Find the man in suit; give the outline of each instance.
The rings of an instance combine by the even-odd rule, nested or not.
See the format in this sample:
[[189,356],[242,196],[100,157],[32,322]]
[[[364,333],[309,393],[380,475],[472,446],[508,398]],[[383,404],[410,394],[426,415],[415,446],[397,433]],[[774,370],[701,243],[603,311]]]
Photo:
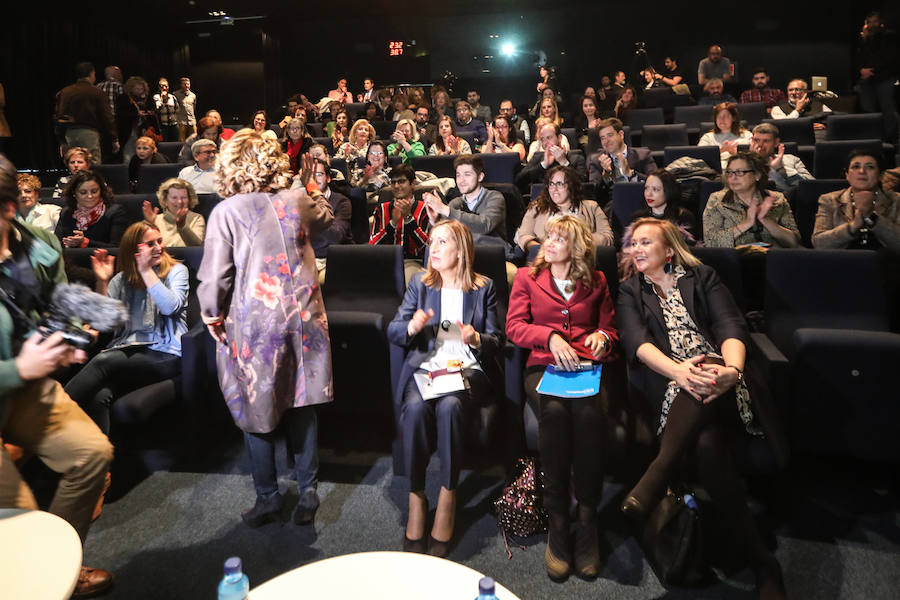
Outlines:
[[616,118],[604,119],[599,123],[597,129],[602,149],[591,156],[589,161],[588,172],[590,182],[607,188],[617,182],[642,181],[657,167],[648,148],[627,148],[624,139],[624,128],[622,122]]
[[416,108],[415,119],[416,128],[419,134],[419,141],[423,143],[423,146],[427,149],[437,140],[437,132],[436,125],[430,123],[430,107],[424,104]]
[[360,94],[357,94],[357,101],[365,103],[368,102],[373,102],[375,99],[375,94],[374,83],[373,79],[367,77],[364,80],[364,93]]
[[580,151],[570,151],[566,154],[561,145],[561,130],[558,125],[551,123],[546,123],[537,133],[541,146],[541,151],[535,153],[517,177],[516,183],[525,194],[533,183],[543,182],[546,171],[555,165],[570,166],[575,170],[581,180],[585,180],[585,160]]
[[440,221],[447,219],[460,221],[471,230],[476,244],[487,243],[504,243],[506,236],[506,201],[500,192],[483,187],[484,167],[482,158],[476,154],[458,156],[454,161],[455,176],[457,187],[461,195],[444,204],[438,196],[432,193],[424,193],[423,197],[430,222],[433,226]]

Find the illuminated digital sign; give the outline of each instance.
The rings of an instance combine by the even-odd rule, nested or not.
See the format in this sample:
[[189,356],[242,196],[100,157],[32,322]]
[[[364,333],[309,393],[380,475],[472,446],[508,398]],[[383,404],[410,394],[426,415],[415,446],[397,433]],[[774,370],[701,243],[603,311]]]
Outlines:
[[404,52],[404,41],[390,41],[388,45],[389,56],[402,56]]

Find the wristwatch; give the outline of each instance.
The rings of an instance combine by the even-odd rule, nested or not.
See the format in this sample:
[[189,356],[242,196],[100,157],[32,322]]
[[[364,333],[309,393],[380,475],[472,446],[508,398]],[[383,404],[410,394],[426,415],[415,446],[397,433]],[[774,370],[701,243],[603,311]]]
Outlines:
[[868,229],[872,228],[876,225],[878,218],[878,214],[873,212],[868,216],[863,218],[863,221]]

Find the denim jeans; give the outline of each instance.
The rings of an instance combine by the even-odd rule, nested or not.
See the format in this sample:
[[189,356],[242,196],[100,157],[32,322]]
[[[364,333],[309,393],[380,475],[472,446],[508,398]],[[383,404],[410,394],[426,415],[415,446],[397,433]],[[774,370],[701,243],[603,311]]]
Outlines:
[[[293,453],[295,464],[294,468],[298,489],[301,495],[308,489],[317,489],[318,456],[317,449],[317,414],[314,406],[289,409],[283,416],[279,427],[285,428],[288,451]],[[267,499],[279,492],[275,459],[275,442],[279,433],[277,429],[265,434],[244,432],[244,439],[257,498]]]

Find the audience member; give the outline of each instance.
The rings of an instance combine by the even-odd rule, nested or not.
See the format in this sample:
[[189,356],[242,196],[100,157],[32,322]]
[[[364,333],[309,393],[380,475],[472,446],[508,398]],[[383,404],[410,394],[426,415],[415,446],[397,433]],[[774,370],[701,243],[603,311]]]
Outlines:
[[664,71],[655,73],[655,77],[667,86],[672,87],[683,83],[683,74],[678,66],[676,57],[669,55],[664,59]]
[[771,115],[773,119],[809,117],[814,119],[813,126],[815,130],[825,130],[824,120],[828,113],[832,112],[830,108],[818,99],[808,97],[808,87],[805,81],[801,79],[794,79],[789,82],[787,90],[787,100],[780,102],[772,108]]
[[561,133],[559,126],[551,123],[544,123],[537,132],[541,150],[533,155],[517,177],[516,181],[523,193],[527,191],[531,184],[542,182],[548,169],[555,165],[572,166],[581,181],[586,180],[585,160],[580,151],[572,151],[566,152],[561,141],[564,137]]
[[416,129],[422,142],[424,147],[429,147],[436,142],[438,137],[436,125],[430,122],[430,110],[427,104],[423,104],[416,107],[415,119]]
[[218,377],[224,400],[244,438],[256,495],[255,505],[240,515],[247,526],[258,527],[278,517],[283,501],[278,484],[275,451],[279,426],[285,430],[299,498],[290,519],[299,526],[313,523],[318,507],[318,432],[316,406],[333,400],[330,346],[326,316],[308,238],[332,223],[331,208],[311,177],[313,161],[309,155],[302,157],[301,178],[305,190],[286,190],[291,182],[287,162],[276,141],[257,132],[241,129],[224,147],[216,168],[217,194],[225,199],[214,208],[209,219],[197,294],[203,320],[217,344]]
[[[50,468],[61,475],[47,510],[66,521],[74,528],[83,546],[90,527],[92,511],[100,498],[113,456],[113,448],[108,439],[50,376],[56,369],[86,360],[86,354],[63,341],[62,331],[44,338],[36,333],[23,340],[20,332],[15,331],[13,315],[4,303],[0,303],[0,451],[0,507],[37,511],[39,507],[34,495],[7,451],[6,442],[20,446],[25,454],[37,456]],[[4,290],[17,289],[15,305],[36,322],[40,318],[38,304],[49,303],[53,289],[58,283],[67,283],[58,240],[44,230],[19,223],[16,219],[16,171],[13,165],[0,155],[0,257],[0,285]],[[84,598],[102,594],[113,586],[113,575],[107,571],[81,566],[73,590],[75,598]],[[10,539],[4,539],[6,545],[14,542]]]
[[[600,569],[597,512],[601,499],[604,460],[607,453],[607,407],[611,405],[608,377],[604,377],[596,394],[566,399],[539,393],[537,387],[549,364],[566,371],[577,371],[583,361],[590,364],[609,363],[618,357],[618,336],[612,299],[604,274],[594,269],[594,250],[591,233],[583,221],[572,215],[565,215],[547,223],[547,236],[532,267],[518,269],[510,294],[506,331],[511,342],[530,351],[525,372],[524,387],[527,400],[538,415],[538,446],[543,474],[542,504],[549,514],[549,522],[545,564],[548,575],[555,580],[565,579],[574,569],[581,578],[596,578]],[[573,493],[577,503],[574,541],[570,531]]]
[[319,285],[324,284],[327,253],[330,245],[347,244],[353,242],[350,232],[350,225],[352,210],[350,200],[344,195],[333,191],[330,187],[331,180],[328,163],[320,159],[315,159],[312,168],[312,177],[316,184],[322,192],[331,209],[334,218],[329,227],[321,230],[310,236],[310,243],[315,255],[316,265],[319,276]]
[[188,269],[168,254],[162,235],[154,224],[143,221],[129,225],[122,237],[118,253],[119,273],[115,274],[116,257],[102,249],[96,250],[92,258],[92,266],[96,279],[96,291],[122,302],[128,315],[124,325],[102,351],[91,359],[65,386],[65,391],[108,436],[110,431],[110,410],[113,403],[127,393],[154,383],[172,378],[181,372],[181,336],[188,330],[186,317],[189,286]]
[[[499,397],[504,336],[497,322],[497,300],[492,281],[473,271],[474,244],[472,235],[464,225],[455,221],[444,221],[432,229],[427,272],[414,275],[408,285],[403,302],[387,330],[388,340],[408,351],[400,372],[394,400],[398,415],[399,474],[410,479],[409,508],[403,544],[403,550],[442,557],[447,556],[455,526],[457,489],[461,467],[467,421],[476,420],[480,409],[495,403]],[[428,504],[425,493],[426,469],[431,456],[436,450],[440,460],[440,490],[433,524],[427,543],[425,538]],[[450,364],[461,373],[455,390],[434,398],[428,398],[418,383],[422,371],[435,378],[446,371]]]
[[233,136],[235,132],[233,129],[229,128],[223,126],[223,122],[221,116],[219,112],[215,110],[209,110],[205,115],[215,120],[217,125],[221,128],[220,135],[223,140],[229,140]]
[[625,121],[628,110],[637,108],[638,104],[636,91],[632,86],[628,85],[623,88],[615,103],[613,110],[617,119]]
[[580,112],[574,119],[574,124],[579,145],[583,148],[587,145],[589,132],[597,127],[601,120],[598,110],[596,97],[586,95],[581,98],[580,104],[581,108]]
[[[647,207],[638,211],[631,217],[630,222],[647,217],[666,220],[677,226],[681,232],[689,234],[685,237],[687,242],[693,245],[694,241],[699,239],[699,233],[695,216],[681,205],[682,195],[681,187],[677,179],[670,173],[664,169],[657,169],[647,175],[644,187],[644,196]],[[623,240],[623,250],[627,249]]]
[[270,128],[267,116],[266,111],[262,110],[258,110],[252,115],[251,122],[249,127],[258,133],[274,141],[277,141],[277,134]]
[[487,137],[487,133],[485,123],[480,120],[473,118],[471,107],[467,102],[459,101],[456,105],[456,128],[459,133],[469,133],[473,135],[475,145],[479,146],[483,144]]
[[520,162],[524,160],[526,153],[525,147],[517,138],[514,130],[509,118],[499,114],[494,120],[493,124],[488,126],[488,136],[484,145],[481,149],[481,153],[503,153],[514,152],[518,153],[520,157]]
[[769,163],[769,181],[775,184],[777,190],[782,192],[789,200],[793,198],[800,181],[814,179],[800,158],[795,155],[785,153],[785,147],[780,141],[778,127],[769,123],[761,123],[753,128],[750,149]]
[[435,123],[441,116],[452,116],[453,110],[449,95],[445,90],[440,89],[433,92],[432,98],[432,102],[434,113],[432,118]]
[[663,88],[667,87],[661,80],[661,78],[657,77],[658,73],[652,69],[646,69],[639,72],[643,80],[643,89]]
[[862,28],[856,54],[856,64],[859,74],[858,90],[860,106],[864,112],[881,112],[883,117],[885,138],[892,143],[898,143],[898,122],[895,83],[900,75],[900,54],[898,54],[898,40],[894,31],[887,28],[883,23],[879,12],[873,12],[868,15]]
[[588,170],[590,182],[608,188],[617,182],[636,181],[643,181],[651,172],[655,171],[657,167],[649,149],[629,147],[625,144],[625,136],[624,127],[621,121],[615,118],[601,120],[597,125],[597,131],[602,149],[591,155]]
[[766,107],[767,112],[771,113],[772,110],[777,104],[786,100],[785,94],[780,89],[769,87],[770,78],[767,69],[763,67],[758,67],[753,70],[752,77],[752,88],[742,92],[740,98],[740,103],[764,102]]
[[364,92],[361,94],[357,94],[357,101],[367,103],[371,102],[375,100],[375,94],[374,83],[373,79],[367,77],[363,81]]
[[444,116],[439,119],[437,126],[437,136],[434,143],[428,148],[428,155],[463,154],[472,154],[471,148],[468,142],[464,139],[457,137],[455,127],[452,120],[449,116]]
[[175,92],[174,95],[179,104],[179,108],[176,114],[179,128],[179,140],[183,141],[196,131],[197,120],[195,114],[195,110],[197,98],[196,94],[191,89],[191,80],[187,77],[182,77],[180,81],[181,88]]
[[410,104],[408,96],[405,93],[399,92],[392,97],[392,104],[393,112],[390,120],[397,121],[406,119],[413,120],[416,114],[410,108]]
[[715,106],[712,111],[713,121],[713,128],[701,136],[697,146],[718,146],[720,150],[720,155],[723,169],[729,157],[737,152],[739,144],[749,144],[752,138],[751,132],[742,126],[738,111],[737,104],[732,102],[725,102]]
[[391,169],[390,184],[393,198],[389,201],[380,203],[375,210],[369,241],[369,245],[401,245],[403,249],[406,282],[408,283],[414,273],[423,270],[422,262],[424,257],[425,248],[429,242],[429,217],[424,200],[415,200],[413,193],[416,178],[414,169],[405,163]]
[[67,149],[63,157],[64,162],[69,170],[69,174],[61,176],[55,185],[52,197],[54,199],[61,199],[66,186],[74,174],[82,170],[90,170],[93,164],[93,157],[90,150],[86,148],[74,146]]
[[[296,110],[301,107],[299,95],[295,94],[287,99],[285,104],[286,110],[285,115],[279,123],[282,133],[287,124],[295,117]],[[306,116],[304,107],[304,121]]]
[[558,86],[555,67],[546,64],[539,67],[539,75],[540,79],[536,87],[537,91],[540,95],[539,97],[543,97],[544,91],[548,89],[552,90],[554,97],[558,91]]
[[359,119],[352,126],[347,137],[347,141],[339,146],[335,146],[336,150],[335,155],[336,158],[343,158],[349,163],[354,162],[358,159],[366,156],[369,143],[375,140],[376,134],[374,127],[365,119]]
[[93,65],[87,61],[76,64],[76,82],[64,88],[58,93],[55,114],[55,121],[60,138],[63,142],[60,149],[62,155],[68,147],[82,147],[89,149],[95,164],[102,164],[101,145],[101,135],[109,136],[113,153],[119,152],[118,134],[106,94],[95,87],[95,73]]
[[530,128],[527,120],[518,117],[516,107],[510,99],[503,99],[499,106],[499,114],[505,116],[510,119],[511,124],[521,135],[524,145],[528,146],[531,141]]
[[883,188],[880,181],[883,157],[864,150],[855,150],[850,153],[847,164],[846,179],[850,187],[822,195],[819,199],[812,241],[814,248],[888,249],[894,252],[900,251],[900,196],[896,193]]
[[167,158],[157,151],[156,143],[151,137],[143,136],[137,139],[135,149],[135,154],[128,163],[128,176],[129,186],[132,193],[137,192],[141,164],[164,164],[169,162]]
[[219,149],[224,142],[223,129],[220,121],[211,116],[205,116],[197,122],[197,133],[192,134],[186,138],[178,156],[178,162],[187,164],[193,161],[193,154],[191,150],[193,143],[200,139],[206,139],[214,142]]
[[332,138],[332,147],[336,149],[340,147],[344,142],[349,141],[349,131],[351,126],[349,113],[345,108],[341,107],[332,114],[333,119],[326,124],[325,129],[326,135]]
[[544,186],[539,196],[531,202],[516,233],[515,243],[527,254],[532,246],[538,246],[544,242],[547,236],[548,222],[557,217],[571,214],[584,222],[592,236],[592,247],[613,245],[614,240],[613,233],[606,216],[595,201],[585,198],[581,188],[581,183],[576,172],[570,167],[556,165],[548,170],[544,182]]
[[[526,157],[526,162],[531,161],[535,154],[543,150],[543,146],[539,134],[540,130],[547,124],[553,125],[552,120],[541,117],[535,120],[535,138],[530,145]],[[563,135],[559,136],[559,143],[563,150],[567,153],[571,150],[569,142],[567,137]]]
[[153,100],[158,119],[160,126],[160,133],[164,141],[168,142],[179,141],[178,113],[181,109],[180,103],[175,95],[169,93],[169,84],[166,78],[160,78],[158,85],[159,93],[153,96]]
[[490,106],[480,104],[480,93],[474,88],[470,88],[467,92],[467,101],[472,111],[475,118],[485,123],[490,122],[492,118]]
[[377,120],[383,119],[383,115],[378,106],[375,102],[368,102],[365,106],[364,113],[364,117],[371,122]]
[[408,163],[412,157],[427,155],[423,145],[419,140],[414,121],[410,119],[403,119],[397,123],[395,131],[392,135],[393,142],[387,146],[387,151],[389,156],[400,156],[403,163]]
[[159,125],[154,103],[150,95],[148,83],[142,77],[132,76],[124,84],[125,95],[120,96],[120,103],[116,110],[118,138],[123,142],[122,155],[126,165],[134,154],[136,141],[141,136],[155,137],[159,135]]
[[293,118],[284,128],[284,137],[280,140],[282,152],[288,156],[291,173],[295,175],[299,173],[300,167],[300,156],[308,152],[315,142],[306,130],[306,125],[304,120],[299,118]]
[[732,65],[730,59],[723,56],[721,47],[717,45],[711,45],[708,50],[707,57],[700,61],[698,67],[698,84],[703,85],[710,79],[715,78],[721,79],[724,83],[731,80],[733,76]]
[[541,103],[538,117],[546,119],[562,127],[563,123],[563,118],[560,116],[556,100],[552,98],[543,98]]
[[355,187],[360,187],[368,194],[374,194],[390,183],[389,168],[386,161],[387,151],[385,145],[380,141],[375,141],[369,144],[364,162],[359,160],[350,168],[350,184]]
[[123,82],[123,76],[120,68],[116,66],[108,66],[104,68],[104,81],[96,84],[96,87],[102,91],[106,95],[113,118],[116,119],[117,115],[117,108],[120,102],[121,98],[125,93]]
[[730,94],[724,92],[724,84],[722,80],[718,78],[709,78],[703,86],[703,94],[698,100],[698,105],[705,105],[714,106],[723,103],[737,103],[736,99]]
[[[339,170],[331,167],[331,158],[328,153],[326,147],[320,144],[313,144],[310,148],[308,154],[314,159],[324,160],[328,164],[330,168],[330,175],[332,181],[344,181],[345,179],[343,173]],[[295,176],[292,187],[298,188],[303,186],[299,176]]]
[[16,219],[22,223],[52,233],[55,229],[62,208],[55,204],[45,204],[38,201],[41,188],[41,182],[36,176],[26,173],[19,173],[17,177],[18,197]]
[[459,155],[454,161],[456,186],[460,194],[446,204],[435,194],[427,191],[423,195],[427,215],[432,226],[443,220],[452,220],[461,222],[472,232],[476,244],[491,243],[505,243],[506,235],[506,202],[501,192],[483,187],[484,171],[483,161],[479,155]]
[[65,248],[95,247],[100,248],[117,247],[130,222],[123,208],[113,201],[113,193],[100,174],[90,170],[82,170],[72,175],[63,193],[65,203],[55,229],[55,234]]
[[164,247],[180,247],[203,246],[206,225],[203,216],[193,211],[198,204],[197,193],[189,182],[176,178],[170,178],[161,184],[157,192],[157,200],[162,211],[152,206],[150,202],[144,201],[142,208],[145,220],[154,225],[161,235]]
[[710,195],[702,217],[704,242],[711,247],[771,246],[792,248],[799,245],[800,236],[789,204],[781,192],[767,190],[769,164],[754,152],[739,152],[728,159],[723,174],[725,188]]
[[347,88],[347,82],[346,78],[340,78],[337,82],[337,88],[328,92],[327,97],[332,100],[335,100],[343,104],[349,103],[353,103],[353,97]]
[[786,598],[781,569],[759,532],[748,507],[744,485],[731,457],[734,442],[763,436],[772,450],[775,468],[784,469],[788,456],[787,444],[765,379],[758,374],[753,361],[747,361],[748,333],[744,318],[718,274],[691,254],[677,228],[666,220],[642,219],[635,223],[631,254],[637,273],[620,285],[617,308],[623,351],[627,360],[639,374],[645,396],[655,411],[656,434],[660,437],[658,453],[636,486],[627,494],[621,508],[629,516],[641,520],[648,517],[667,487],[682,475],[687,456],[696,469],[690,469],[709,494],[729,539],[755,572],[759,599],[770,600]]
[[191,184],[196,192],[200,194],[207,194],[216,193],[214,175],[214,170],[218,149],[215,142],[205,139],[200,139],[193,143],[192,150],[194,164],[185,167],[178,173],[178,178]]

